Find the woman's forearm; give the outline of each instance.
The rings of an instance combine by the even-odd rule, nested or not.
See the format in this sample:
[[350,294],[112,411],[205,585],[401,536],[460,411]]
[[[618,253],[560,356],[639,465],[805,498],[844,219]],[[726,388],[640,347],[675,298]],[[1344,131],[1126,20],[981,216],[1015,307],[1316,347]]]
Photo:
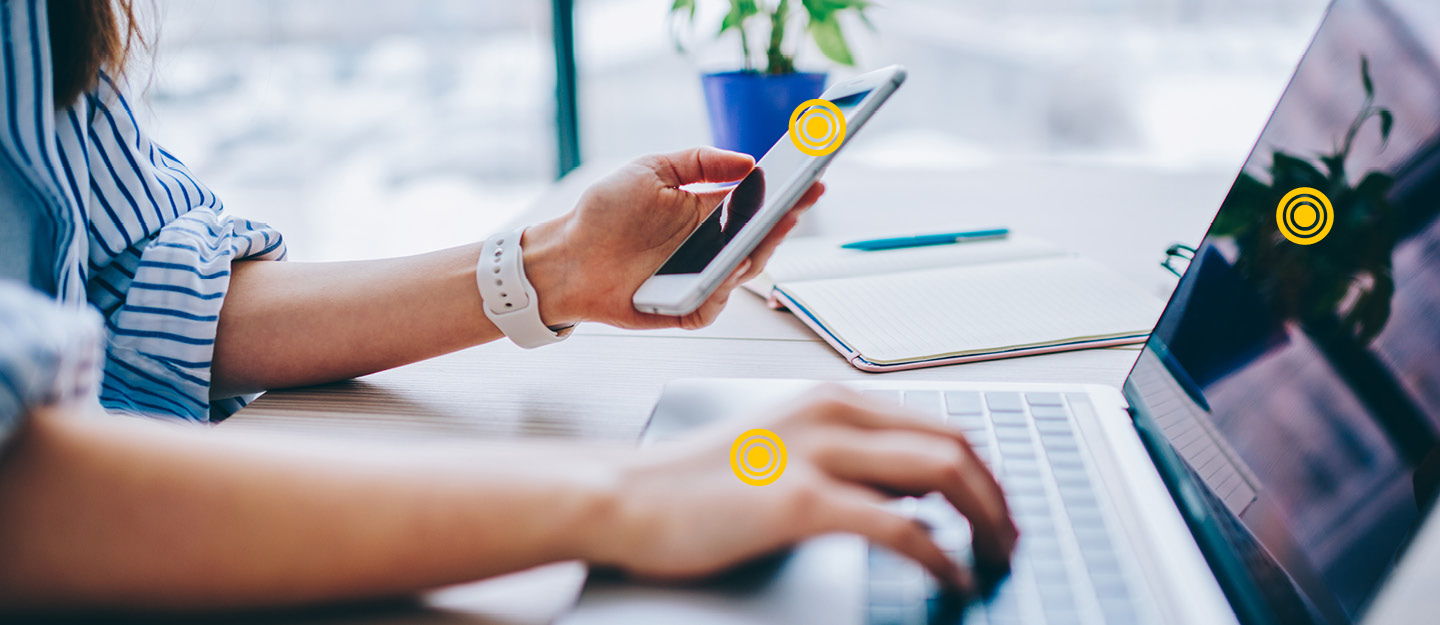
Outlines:
[[[212,368],[212,397],[329,382],[377,372],[501,338],[502,334],[483,313],[475,273],[481,243],[416,256],[376,260],[318,263],[243,261],[234,263],[230,287],[220,316]],[[562,246],[549,243],[558,237],[534,236],[559,227],[551,222],[534,226],[526,233],[524,259],[527,276],[542,295],[539,313],[546,324],[557,325],[574,322],[578,316],[564,287],[569,263]]]
[[219,320],[212,373],[212,397],[222,397],[272,388],[302,386],[358,376],[443,354],[501,337],[482,313],[474,272],[479,246],[468,246],[408,258],[325,263],[236,262],[233,267],[231,285]]
[[398,594],[579,557],[589,524],[609,504],[607,472],[581,454],[567,453],[563,461],[535,462],[546,450],[516,446],[476,449],[368,450],[265,438],[199,431],[130,419],[79,419],[52,411],[35,415],[0,469],[0,546],[0,608],[133,607],[172,609],[281,605]]

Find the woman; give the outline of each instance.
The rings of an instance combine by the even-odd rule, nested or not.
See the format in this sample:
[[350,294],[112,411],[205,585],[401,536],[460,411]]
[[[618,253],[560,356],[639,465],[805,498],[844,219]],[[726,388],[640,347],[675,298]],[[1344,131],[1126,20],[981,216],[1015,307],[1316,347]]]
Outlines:
[[[0,539],[0,609],[204,609],[285,605],[404,593],[573,558],[660,578],[704,575],[821,532],[853,531],[920,561],[945,583],[964,588],[970,578],[939,550],[921,527],[876,505],[895,495],[941,491],[973,522],[979,557],[1003,564],[1016,539],[998,487],[959,434],[834,390],[755,420],[783,436],[791,455],[785,478],[765,488],[749,487],[732,476],[727,456],[733,427],[644,452],[595,446],[512,444],[483,449],[325,447],[112,416],[118,412],[204,421],[241,407],[248,392],[349,378],[501,338],[475,287],[480,243],[404,259],[347,263],[287,264],[279,232],[225,213],[219,200],[175,158],[144,136],[116,83],[135,28],[129,1],[11,0],[0,4],[3,56],[0,91]],[[637,160],[592,187],[569,214],[524,231],[520,260],[537,296],[540,323],[553,329],[588,320],[624,327],[701,326],[714,319],[732,288],[757,273],[795,219],[792,213],[697,313],[679,319],[639,314],[629,296],[717,203],[717,195],[683,191],[686,183],[739,181],[754,165],[747,156],[703,148]],[[822,192],[818,185],[800,203],[809,207]]]

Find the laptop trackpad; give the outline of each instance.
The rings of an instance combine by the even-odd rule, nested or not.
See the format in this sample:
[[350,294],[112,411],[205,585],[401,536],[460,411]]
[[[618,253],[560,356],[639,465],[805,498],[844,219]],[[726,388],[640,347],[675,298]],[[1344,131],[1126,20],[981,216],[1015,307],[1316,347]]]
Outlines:
[[806,624],[857,624],[863,621],[866,543],[860,538],[851,535],[830,535],[810,540],[788,553],[754,563],[703,584],[672,586],[640,583],[591,575],[575,610],[558,620],[556,625],[627,625],[639,623],[684,623],[688,625],[726,625],[762,623]]

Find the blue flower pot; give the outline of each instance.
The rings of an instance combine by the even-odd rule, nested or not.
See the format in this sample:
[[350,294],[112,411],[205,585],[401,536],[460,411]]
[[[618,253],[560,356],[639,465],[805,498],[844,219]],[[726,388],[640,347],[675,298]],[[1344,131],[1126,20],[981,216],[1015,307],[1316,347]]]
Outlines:
[[769,76],[752,70],[704,74],[702,80],[715,146],[752,155],[757,160],[787,133],[789,118],[794,109],[806,100],[817,98],[824,91],[825,73],[795,73]]

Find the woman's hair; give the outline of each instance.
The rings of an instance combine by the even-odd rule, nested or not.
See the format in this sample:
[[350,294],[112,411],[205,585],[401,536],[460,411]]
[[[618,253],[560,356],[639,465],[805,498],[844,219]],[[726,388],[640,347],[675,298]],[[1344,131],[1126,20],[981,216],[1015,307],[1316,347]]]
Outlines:
[[123,75],[125,62],[134,43],[145,43],[137,23],[132,0],[47,0],[48,24],[52,60],[55,107],[60,108],[69,106],[82,94],[95,86],[100,72],[104,70],[117,77]]

